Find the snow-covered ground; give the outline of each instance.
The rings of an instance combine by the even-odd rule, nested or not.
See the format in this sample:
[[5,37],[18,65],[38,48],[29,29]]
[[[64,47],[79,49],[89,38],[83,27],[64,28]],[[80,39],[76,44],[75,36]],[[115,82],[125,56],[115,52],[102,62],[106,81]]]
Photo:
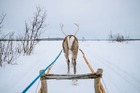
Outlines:
[[[78,42],[80,43],[80,47],[84,52],[90,64],[91,64],[95,71],[99,68],[103,68],[104,71],[103,74],[102,82],[107,92],[108,93],[139,93],[140,89],[140,57],[140,43],[139,41],[135,42],[122,43],[112,42],[87,41],[85,42]],[[53,61],[58,54],[62,48],[61,45],[62,41],[44,41],[39,43],[36,47],[33,55],[29,56],[23,56],[17,59],[17,64],[15,65],[5,65],[4,67],[0,68],[0,93],[18,93],[22,92],[25,88],[38,74],[40,70],[46,68],[47,65]],[[46,82],[48,82],[48,93],[94,93],[94,81],[92,80],[78,80],[78,85],[76,86],[72,85],[72,81],[70,80],[51,80]],[[64,54],[62,53],[60,57],[55,64],[52,69],[50,73],[55,73],[55,74],[59,73],[63,74],[67,73],[67,63],[66,65]],[[77,72],[78,74],[85,73],[89,73],[90,71],[84,61],[82,55],[79,50],[77,61]],[[40,80],[37,80],[35,84],[26,92],[28,93],[37,93],[40,87]],[[73,73],[72,69],[71,68],[71,73]]]

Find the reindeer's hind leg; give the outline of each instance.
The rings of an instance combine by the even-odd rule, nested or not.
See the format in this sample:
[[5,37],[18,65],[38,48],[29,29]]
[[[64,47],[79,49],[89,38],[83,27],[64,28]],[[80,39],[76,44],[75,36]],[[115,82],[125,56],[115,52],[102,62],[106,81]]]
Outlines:
[[73,63],[74,69],[74,74],[76,74],[76,59],[73,59]]
[[70,60],[68,58],[67,63],[67,67],[68,65],[67,69],[68,67],[68,74],[70,74]]
[[75,75],[76,73],[76,58],[77,58],[75,54],[72,58],[72,62],[74,69],[73,67],[74,73]]
[[[76,74],[76,59],[74,57],[72,61],[74,62],[72,62],[73,64],[74,70],[74,74]],[[77,85],[78,83],[77,79],[73,79],[72,82],[73,85]]]
[[68,73],[67,71],[68,75],[70,72],[70,65],[69,54],[67,53],[65,53],[65,55],[67,63],[67,69]]
[[74,74],[76,74],[76,64],[77,54],[78,52],[77,51],[73,51],[72,61],[74,69]]
[[64,52],[67,64],[67,68],[68,72],[67,71],[68,75],[70,72],[70,64],[69,55],[69,51],[67,47],[64,47],[64,46],[68,46],[66,45],[68,44],[63,42],[63,46]]

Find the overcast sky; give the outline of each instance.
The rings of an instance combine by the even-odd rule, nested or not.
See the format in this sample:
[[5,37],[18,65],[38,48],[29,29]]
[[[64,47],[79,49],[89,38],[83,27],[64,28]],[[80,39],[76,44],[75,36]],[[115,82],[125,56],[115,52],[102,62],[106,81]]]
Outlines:
[[48,37],[56,37],[54,36],[60,37],[64,37],[64,36],[60,29],[60,24],[64,24],[64,30],[66,34],[74,34],[77,28],[74,24],[75,23],[79,23],[80,29],[79,27],[79,32],[77,33],[77,37],[80,38],[84,37],[87,38],[107,38],[111,30],[113,34],[115,34],[120,33],[124,35],[128,35],[132,38],[140,38],[140,0],[0,0],[0,13],[3,12],[7,14],[6,18],[3,25],[3,30],[6,31],[14,31],[18,33],[21,33],[25,28],[25,20],[30,20],[34,13],[36,9],[36,6],[40,6],[42,8],[47,10],[47,17],[46,22],[48,25],[46,31],[43,35],[43,36]]

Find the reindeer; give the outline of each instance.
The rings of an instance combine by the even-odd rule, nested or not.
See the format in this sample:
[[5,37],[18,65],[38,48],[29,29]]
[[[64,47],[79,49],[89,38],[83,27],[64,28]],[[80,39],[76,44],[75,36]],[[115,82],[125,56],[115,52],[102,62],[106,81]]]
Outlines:
[[79,25],[75,23],[75,24],[78,28],[75,34],[73,35],[66,35],[65,32],[64,34],[63,28],[64,25],[60,25],[61,29],[61,30],[63,33],[64,35],[65,34],[66,36],[63,41],[62,45],[64,52],[67,63],[68,73],[70,73],[70,63],[69,56],[71,53],[72,57],[72,62],[74,69],[74,74],[76,74],[76,61],[79,47],[78,40],[76,37],[76,35],[79,29]]

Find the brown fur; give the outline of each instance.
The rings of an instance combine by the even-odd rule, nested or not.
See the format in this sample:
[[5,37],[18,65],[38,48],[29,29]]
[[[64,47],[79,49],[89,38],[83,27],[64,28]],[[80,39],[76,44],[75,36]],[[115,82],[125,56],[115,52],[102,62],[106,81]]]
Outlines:
[[[69,61],[70,50],[72,53],[72,63],[74,67],[74,74],[76,74],[76,62],[78,51],[79,46],[78,41],[78,39],[73,35],[69,35],[65,37],[63,41],[62,45],[65,55],[67,61],[68,69],[68,73],[70,73],[70,59]],[[71,47],[70,49],[68,45],[69,40],[68,42],[67,38],[72,38],[70,37],[74,37],[74,40]]]

